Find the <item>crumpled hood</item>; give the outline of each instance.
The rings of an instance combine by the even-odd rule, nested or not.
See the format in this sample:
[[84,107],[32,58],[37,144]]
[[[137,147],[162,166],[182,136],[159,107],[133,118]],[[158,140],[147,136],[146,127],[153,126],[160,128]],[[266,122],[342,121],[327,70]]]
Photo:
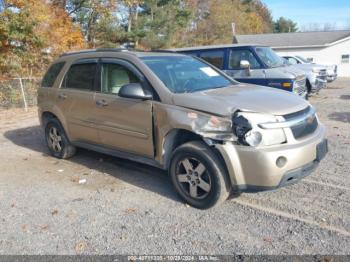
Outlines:
[[289,92],[267,87],[245,84],[232,85],[233,86],[192,93],[174,94],[173,97],[173,103],[176,105],[186,107],[191,109],[223,116],[231,116],[236,110],[248,111],[271,114],[274,115],[285,115],[305,109],[309,104],[308,102],[294,94]]

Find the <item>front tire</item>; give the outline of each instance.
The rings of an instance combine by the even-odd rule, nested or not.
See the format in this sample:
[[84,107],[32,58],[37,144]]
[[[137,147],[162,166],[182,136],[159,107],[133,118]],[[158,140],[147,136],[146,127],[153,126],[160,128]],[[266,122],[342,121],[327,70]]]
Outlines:
[[200,141],[194,141],[182,145],[175,150],[172,157],[169,170],[170,176],[175,189],[182,199],[190,205],[200,209],[207,209],[219,204],[226,200],[230,193],[230,185],[225,168],[218,157],[212,149],[204,143]]
[[46,142],[52,156],[57,157],[55,158],[66,159],[72,157],[76,152],[76,147],[75,147],[70,143],[68,138],[62,126],[59,121],[55,118],[51,118],[47,123],[45,129],[45,134]]
[[311,95],[312,91],[312,87],[310,82],[308,79],[306,82],[307,94],[310,95]]

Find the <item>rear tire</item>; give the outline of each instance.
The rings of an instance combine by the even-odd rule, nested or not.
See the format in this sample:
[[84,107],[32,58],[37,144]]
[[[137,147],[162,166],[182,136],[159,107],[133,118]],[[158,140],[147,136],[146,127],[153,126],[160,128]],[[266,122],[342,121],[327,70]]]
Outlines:
[[200,209],[207,209],[219,204],[226,200],[229,196],[231,187],[229,181],[226,170],[218,157],[212,149],[204,143],[200,141],[194,141],[182,145],[175,150],[172,156],[169,171],[170,176],[175,189],[182,199],[190,205]]
[[52,118],[47,121],[45,128],[45,136],[46,142],[52,156],[57,157],[55,158],[66,159],[72,157],[76,152],[76,147],[71,144],[62,126],[59,121],[55,118]]

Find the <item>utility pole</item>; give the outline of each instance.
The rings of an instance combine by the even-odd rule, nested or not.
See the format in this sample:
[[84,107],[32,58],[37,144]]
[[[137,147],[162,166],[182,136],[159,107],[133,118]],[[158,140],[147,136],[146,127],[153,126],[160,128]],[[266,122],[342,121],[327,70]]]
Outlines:
[[233,22],[231,23],[232,31],[232,35],[235,36],[236,32],[235,23]]

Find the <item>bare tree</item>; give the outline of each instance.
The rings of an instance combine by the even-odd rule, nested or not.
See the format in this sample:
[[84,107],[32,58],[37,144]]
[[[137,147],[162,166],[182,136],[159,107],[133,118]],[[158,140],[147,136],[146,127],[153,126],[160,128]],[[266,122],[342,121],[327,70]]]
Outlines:
[[319,23],[312,23],[305,25],[304,24],[301,28],[301,31],[307,32],[310,31],[331,31],[339,29],[337,26],[337,25],[334,21],[333,23],[329,22],[327,23],[323,23],[325,24]]
[[325,23],[323,26],[323,31],[332,31],[336,30],[337,26],[336,27],[336,23],[332,22],[334,23]]

